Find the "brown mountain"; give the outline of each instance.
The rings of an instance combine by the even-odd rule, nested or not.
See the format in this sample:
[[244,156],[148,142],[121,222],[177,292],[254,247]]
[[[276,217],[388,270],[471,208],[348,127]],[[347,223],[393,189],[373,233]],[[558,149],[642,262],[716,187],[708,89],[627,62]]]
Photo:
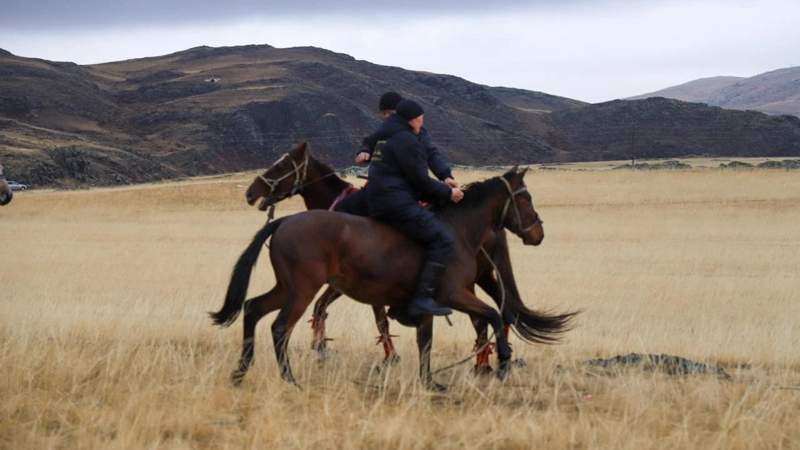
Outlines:
[[422,103],[426,111],[426,123],[434,139],[456,164],[490,164],[585,160],[649,155],[656,150],[712,154],[800,154],[799,123],[762,115],[751,117],[717,108],[649,100],[592,105],[539,92],[483,86],[454,76],[412,71],[356,60],[349,56],[311,47],[279,49],[263,45],[221,48],[199,47],[168,55],[88,66],[18,57],[2,51],[0,57],[0,156],[10,176],[39,185],[85,185],[136,182],[170,177],[252,169],[265,166],[299,140],[309,140],[316,154],[336,166],[348,166],[361,138],[380,124],[374,112],[379,94],[391,88]]
[[768,72],[747,78],[737,77],[716,77],[700,79],[633,98],[663,97],[686,101],[700,102],[729,109],[753,110],[775,115],[786,114],[800,116],[800,67],[789,67]]

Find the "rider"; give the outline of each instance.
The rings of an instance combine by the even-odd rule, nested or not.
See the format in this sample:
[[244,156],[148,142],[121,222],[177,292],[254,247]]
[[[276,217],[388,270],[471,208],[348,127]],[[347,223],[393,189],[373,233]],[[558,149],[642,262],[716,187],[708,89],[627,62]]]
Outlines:
[[432,212],[420,206],[418,201],[446,201],[459,202],[464,194],[460,189],[428,177],[428,157],[427,150],[419,138],[424,120],[424,111],[420,105],[410,100],[403,100],[397,106],[396,113],[388,118],[382,127],[385,144],[377,146],[371,157],[372,161],[369,170],[369,187],[367,191],[370,214],[379,220],[390,225],[425,247],[425,260],[418,278],[417,285],[407,308],[408,314],[413,317],[430,314],[437,315],[448,315],[452,310],[436,303],[435,297],[449,258],[454,250],[454,237],[450,228],[436,218]]
[[[355,162],[361,164],[369,161],[378,142],[387,139],[394,131],[395,125],[387,123],[389,118],[394,115],[397,105],[403,100],[400,94],[391,91],[383,94],[379,101],[379,114],[385,121],[377,131],[363,139],[361,147],[356,155]],[[423,127],[419,133],[418,138],[426,150],[428,166],[437,178],[452,187],[460,187],[453,177],[449,164],[440,151],[434,146],[426,129]],[[366,187],[347,196],[336,205],[335,211],[364,216],[369,215]]]

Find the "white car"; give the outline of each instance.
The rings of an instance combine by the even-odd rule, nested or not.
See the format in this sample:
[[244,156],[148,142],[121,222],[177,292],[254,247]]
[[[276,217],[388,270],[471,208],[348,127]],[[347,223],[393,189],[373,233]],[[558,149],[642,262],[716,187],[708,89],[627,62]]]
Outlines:
[[21,191],[26,190],[30,187],[28,185],[24,184],[14,181],[8,180],[7,183],[9,187],[12,191]]

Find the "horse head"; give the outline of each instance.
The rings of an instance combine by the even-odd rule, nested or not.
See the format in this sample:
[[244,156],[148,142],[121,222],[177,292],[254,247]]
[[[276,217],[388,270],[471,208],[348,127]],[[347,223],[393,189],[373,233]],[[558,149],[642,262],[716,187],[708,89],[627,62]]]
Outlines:
[[262,199],[257,209],[265,210],[270,206],[284,199],[292,196],[302,191],[307,177],[310,155],[307,142],[302,142],[282,156],[262,174],[258,175],[248,188],[245,195],[249,205],[254,205],[257,200]]
[[525,245],[540,245],[544,238],[543,222],[534,207],[532,198],[524,182],[524,177],[529,168],[518,169],[516,166],[500,177],[507,190],[508,196],[501,213],[500,224],[521,238]]

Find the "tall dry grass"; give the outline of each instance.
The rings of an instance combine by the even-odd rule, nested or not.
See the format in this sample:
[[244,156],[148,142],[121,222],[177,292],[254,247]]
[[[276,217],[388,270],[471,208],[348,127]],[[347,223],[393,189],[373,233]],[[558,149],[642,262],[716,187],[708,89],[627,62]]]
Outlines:
[[[540,248],[525,247],[513,237],[512,255],[522,294],[531,307],[556,310],[579,308],[585,310],[563,344],[551,347],[515,344],[515,355],[528,361],[505,383],[472,375],[466,366],[437,376],[451,387],[447,395],[434,395],[419,388],[413,331],[393,324],[402,363],[382,373],[374,368],[381,357],[369,307],[345,300],[333,306],[328,324],[334,354],[322,364],[311,354],[308,326],[296,328],[289,350],[302,391],[280,382],[268,333],[269,315],[258,327],[256,364],[240,389],[227,383],[240,347],[241,323],[224,332],[212,327],[204,312],[219,307],[233,262],[265,218],[242,201],[248,175],[128,188],[67,192],[24,192],[0,212],[0,247],[4,261],[0,283],[0,448],[605,448],[609,449],[692,448],[800,448],[800,391],[781,388],[800,385],[800,278],[800,176],[787,171],[695,171],[653,173],[536,171],[526,179],[545,223],[546,239]],[[676,377],[634,369],[599,373],[580,364],[584,359],[633,352],[673,354],[726,365],[734,381],[707,376]],[[456,316],[454,327],[436,323],[433,364],[439,368],[470,352],[474,336],[466,319]],[[262,259],[253,278],[252,294],[271,288],[269,261]],[[302,205],[291,199],[280,212],[296,212]],[[483,177],[484,173],[459,174],[462,179]]]

